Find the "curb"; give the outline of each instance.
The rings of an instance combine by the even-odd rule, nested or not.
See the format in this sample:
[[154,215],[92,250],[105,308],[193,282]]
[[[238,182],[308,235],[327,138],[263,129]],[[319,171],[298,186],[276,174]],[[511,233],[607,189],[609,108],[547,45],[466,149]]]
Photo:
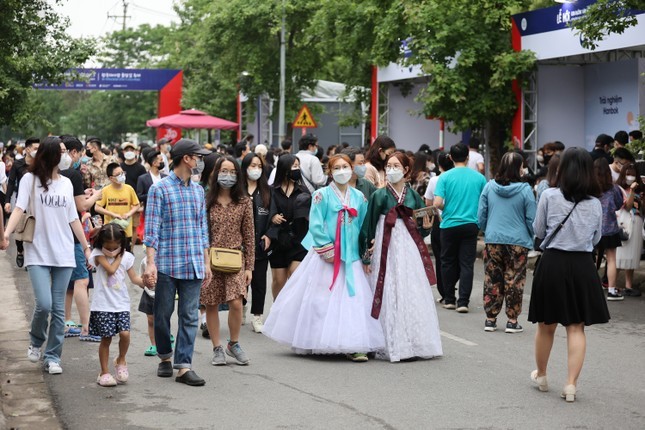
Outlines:
[[0,271],[3,275],[3,286],[0,290],[0,301],[3,305],[3,311],[0,316],[0,428],[13,429],[36,428],[40,430],[59,429],[63,428],[56,414],[41,365],[32,363],[26,358],[26,352],[29,345],[29,325],[25,317],[25,307],[21,301],[16,284],[15,270],[10,259],[10,254],[2,252],[0,256]]

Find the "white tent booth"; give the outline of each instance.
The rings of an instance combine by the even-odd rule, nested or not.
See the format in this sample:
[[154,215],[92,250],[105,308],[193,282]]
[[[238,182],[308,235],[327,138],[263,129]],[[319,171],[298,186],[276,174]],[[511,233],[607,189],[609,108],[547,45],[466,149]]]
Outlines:
[[551,141],[561,141],[568,147],[578,146],[591,150],[598,135],[604,133],[612,136],[619,130],[631,131],[639,128],[638,117],[645,114],[645,14],[636,14],[638,26],[628,28],[623,34],[611,34],[593,51],[583,48],[580,42],[580,35],[569,27],[568,23],[584,15],[587,9],[594,1],[580,0],[574,3],[567,3],[512,16],[512,32],[514,48],[518,50],[530,50],[536,53],[538,66],[529,83],[518,95],[520,101],[513,125],[513,136],[529,153]]
[[397,148],[406,150],[415,151],[423,144],[427,144],[431,149],[446,148],[462,140],[463,135],[447,132],[442,120],[435,118],[427,118],[422,113],[422,104],[415,100],[420,92],[426,85],[429,78],[418,65],[408,66],[393,63],[377,70],[378,98],[379,111],[378,118],[378,134],[387,134],[396,142]]
[[[319,80],[313,91],[302,91],[301,100],[311,111],[318,127],[306,129],[318,137],[320,146],[325,149],[329,146],[346,142],[353,146],[361,147],[367,141],[364,119],[359,126],[342,126],[338,124],[355,110],[354,98],[351,93],[347,95],[347,87],[341,83]],[[277,101],[271,99],[266,95],[255,100],[254,112],[251,116],[248,103],[252,102],[242,95],[241,98],[242,118],[245,118],[243,134],[251,133],[255,135],[255,142],[275,147],[279,145],[278,122],[274,115],[277,110]],[[302,134],[300,129],[293,129],[292,140],[295,146]],[[365,118],[366,106],[361,106],[361,118]],[[296,119],[287,117],[285,121],[289,124]]]

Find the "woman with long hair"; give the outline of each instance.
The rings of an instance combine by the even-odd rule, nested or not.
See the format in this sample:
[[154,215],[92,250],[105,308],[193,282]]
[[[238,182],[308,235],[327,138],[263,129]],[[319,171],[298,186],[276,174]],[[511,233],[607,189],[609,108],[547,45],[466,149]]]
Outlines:
[[486,184],[480,197],[478,209],[478,221],[480,228],[484,233],[485,247],[483,254],[485,272],[483,297],[484,307],[487,316],[484,327],[485,331],[492,332],[497,329],[497,316],[501,311],[504,301],[507,318],[505,333],[518,333],[524,330],[517,320],[521,313],[524,287],[526,280],[527,257],[529,249],[533,248],[533,222],[535,217],[536,203],[531,186],[523,180],[523,157],[515,152],[507,152],[502,158],[495,179]]
[[431,175],[430,165],[431,157],[424,152],[418,152],[414,155],[411,176],[410,185],[418,194],[422,196],[425,194]]
[[537,368],[531,374],[531,379],[537,384],[540,391],[548,391],[547,367],[558,323],[565,326],[567,335],[568,365],[568,378],[561,395],[568,402],[575,401],[577,384],[584,360],[586,348],[585,326],[607,322],[610,318],[600,280],[594,264],[592,255],[593,247],[600,241],[602,234],[602,205],[596,197],[601,194],[594,173],[592,157],[582,148],[569,148],[562,155],[557,177],[557,188],[551,188],[544,191],[538,204],[534,226],[535,235],[542,240],[543,255],[534,273],[528,320],[538,324],[535,341],[535,357]]
[[274,300],[278,295],[288,279],[295,271],[300,263],[306,257],[307,251],[301,244],[308,230],[308,215],[311,197],[302,181],[299,161],[297,157],[289,154],[285,154],[279,158],[276,168],[276,173],[271,196],[270,217],[270,224],[266,235],[271,239],[273,246],[270,262],[272,270],[272,292]]
[[430,232],[420,228],[413,218],[413,210],[426,207],[423,200],[408,184],[411,168],[409,157],[400,152],[396,152],[387,158],[385,164],[387,185],[373,193],[369,200],[368,213],[362,225],[359,241],[360,251],[374,294],[371,316],[380,321],[387,345],[376,356],[395,362],[411,358],[430,358],[443,355],[437,315],[431,285],[437,283],[431,258],[423,239]]
[[631,213],[631,229],[631,233],[628,239],[616,250],[616,263],[617,269],[625,271],[625,288],[623,293],[617,291],[612,294],[608,294],[608,300],[622,300],[625,296],[632,296],[636,297],[641,295],[640,290],[633,288],[633,280],[634,270],[639,267],[641,255],[643,247],[643,241],[641,232],[643,228],[643,195],[645,188],[634,164],[632,163],[626,163],[621,170],[616,183],[621,188],[624,198],[624,204],[622,209]]
[[348,185],[353,173],[351,159],[345,153],[331,156],[329,163],[331,184],[314,192],[309,219],[309,231],[303,242],[308,254],[296,272],[289,280],[271,308],[271,312],[266,322],[264,333],[276,341],[287,344],[300,354],[347,354],[352,361],[361,362],[367,361],[367,353],[384,347],[383,333],[378,321],[369,316],[373,296],[367,279],[362,270],[358,247],[358,235],[367,210],[367,202],[363,193]]
[[365,178],[374,184],[378,188],[386,187],[385,172],[385,166],[386,160],[390,155],[396,151],[396,144],[391,138],[385,135],[379,135],[374,141],[369,148],[365,156],[367,162],[366,164],[367,168]]
[[597,254],[596,268],[599,269],[604,255],[606,259],[606,274],[608,290],[608,300],[615,300],[615,297],[623,297],[616,290],[617,267],[616,262],[617,248],[621,247],[621,243],[620,230],[618,225],[616,213],[623,205],[623,196],[621,188],[613,183],[610,169],[608,161],[604,158],[599,158],[594,161],[594,171],[602,194],[599,199],[601,203],[603,212],[602,232],[602,236],[600,241],[596,247]]
[[12,213],[5,230],[4,241],[7,246],[11,235],[15,230],[23,213],[27,211],[36,217],[35,228],[32,243],[24,242],[25,263],[31,281],[36,303],[30,329],[30,344],[27,354],[29,360],[35,363],[41,359],[43,344],[47,341],[44,353],[44,368],[51,374],[62,374],[61,357],[64,335],[64,307],[66,291],[72,272],[76,265],[73,236],[77,238],[84,250],[85,257],[89,259],[90,249],[77,213],[71,180],[59,174],[59,166],[62,154],[66,152],[65,146],[58,137],[48,137],[39,147],[33,163],[29,166],[28,171],[22,178],[15,209]]
[[253,203],[253,209],[255,232],[255,264],[251,282],[252,302],[251,306],[252,322],[252,330],[257,333],[261,333],[263,326],[262,318],[265,302],[267,279],[268,262],[271,244],[271,239],[266,235],[269,225],[269,213],[271,198],[271,190],[268,184],[262,157],[255,153],[249,153],[242,159],[241,170],[243,181],[246,187],[246,191]]
[[[234,158],[229,155],[218,158],[210,178],[209,189],[206,200],[211,248],[223,248],[242,251],[242,267],[236,273],[228,273],[214,269],[211,281],[203,285],[201,290],[200,301],[206,308],[206,321],[213,347],[213,358],[211,363],[216,366],[226,365],[226,355],[233,357],[239,365],[247,365],[249,360],[239,343],[243,312],[243,300],[247,294],[247,286],[251,283],[255,260],[255,244],[252,203],[246,192],[242,177],[240,166]],[[220,326],[218,310],[220,304],[228,304],[229,308],[228,320],[229,332],[229,340],[225,350],[220,341]]]

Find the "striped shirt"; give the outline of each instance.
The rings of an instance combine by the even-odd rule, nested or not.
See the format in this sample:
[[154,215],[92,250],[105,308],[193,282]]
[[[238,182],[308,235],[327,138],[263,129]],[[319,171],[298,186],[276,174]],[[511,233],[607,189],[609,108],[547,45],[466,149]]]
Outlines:
[[145,216],[145,225],[144,244],[156,250],[156,264],[158,271],[168,276],[178,279],[203,279],[205,275],[205,249],[209,247],[209,239],[204,194],[202,187],[192,181],[184,182],[172,171],[170,175],[150,187],[148,195]]

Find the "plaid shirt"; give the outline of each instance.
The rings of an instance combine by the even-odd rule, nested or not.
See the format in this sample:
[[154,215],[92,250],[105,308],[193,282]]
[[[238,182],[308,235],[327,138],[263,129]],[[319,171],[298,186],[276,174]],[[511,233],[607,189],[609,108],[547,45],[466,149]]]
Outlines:
[[158,271],[176,279],[203,279],[205,275],[205,249],[209,247],[209,239],[204,194],[202,187],[191,181],[186,184],[173,172],[149,189],[145,215],[145,225],[144,244],[156,250],[156,263]]

